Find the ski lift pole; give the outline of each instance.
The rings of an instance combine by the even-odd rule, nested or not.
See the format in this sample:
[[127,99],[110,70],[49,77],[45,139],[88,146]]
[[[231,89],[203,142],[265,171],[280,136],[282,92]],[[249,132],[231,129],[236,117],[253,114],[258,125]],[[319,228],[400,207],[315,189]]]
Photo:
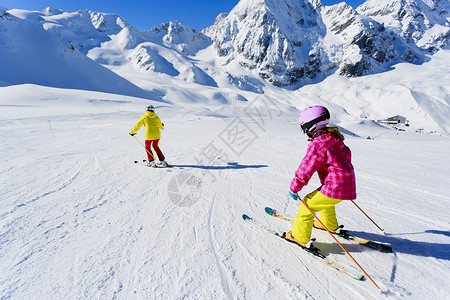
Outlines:
[[141,145],[153,159],[154,160],[155,158],[152,154],[139,140],[140,139],[137,139],[133,134],[133,137],[140,143],[138,144],[142,144]]
[[363,210],[352,200],[350,201],[367,217],[382,233],[383,231],[383,235],[385,233],[384,229],[380,228],[381,227],[377,225]]
[[303,200],[302,200],[299,196],[298,199],[309,211],[319,222],[326,230],[330,235],[338,244],[344,251],[353,261],[369,279],[378,289],[381,293],[381,289],[368,274],[359,264],[344,247],[336,238],[324,224],[320,220]]

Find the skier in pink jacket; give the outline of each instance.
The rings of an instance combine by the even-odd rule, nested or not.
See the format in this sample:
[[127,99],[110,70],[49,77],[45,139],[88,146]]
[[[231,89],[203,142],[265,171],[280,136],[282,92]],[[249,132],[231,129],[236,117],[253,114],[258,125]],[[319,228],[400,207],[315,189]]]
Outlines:
[[[290,195],[293,199],[298,200],[298,193],[309,181],[313,174],[317,172],[321,183],[321,187],[304,197],[303,202],[315,213],[319,212],[322,223],[332,232],[339,228],[335,212],[335,205],[344,200],[352,200],[356,198],[356,187],[354,170],[351,161],[351,150],[343,143],[344,137],[337,127],[328,127],[330,116],[329,110],[322,106],[312,106],[302,111],[300,115],[299,120],[302,130],[307,134],[311,141],[307,148],[307,152],[300,165],[290,185]],[[318,221],[314,221],[314,215],[301,203],[291,231],[283,234],[285,238],[304,247],[310,247],[312,243],[309,243],[313,226],[324,229]]]

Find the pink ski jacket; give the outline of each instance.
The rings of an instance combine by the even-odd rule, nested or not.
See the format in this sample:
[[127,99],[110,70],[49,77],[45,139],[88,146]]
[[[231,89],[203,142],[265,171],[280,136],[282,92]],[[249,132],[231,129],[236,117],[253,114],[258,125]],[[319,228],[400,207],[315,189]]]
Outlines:
[[356,183],[354,169],[351,163],[351,151],[345,144],[331,133],[327,133],[315,138],[313,138],[307,149],[307,152],[295,174],[295,176],[290,185],[290,190],[295,193],[301,190],[309,181],[313,174],[317,171],[319,177],[322,185],[317,189],[324,195],[331,198],[343,200],[351,200],[356,199]]

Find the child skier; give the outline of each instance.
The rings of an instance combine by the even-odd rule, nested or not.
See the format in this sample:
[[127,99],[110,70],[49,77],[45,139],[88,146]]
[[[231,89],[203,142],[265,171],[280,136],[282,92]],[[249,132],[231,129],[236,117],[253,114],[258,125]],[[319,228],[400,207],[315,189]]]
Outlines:
[[303,247],[311,247],[310,239],[313,226],[324,230],[319,221],[314,221],[314,217],[304,204],[306,204],[314,213],[319,212],[319,219],[330,231],[334,232],[339,228],[335,212],[335,205],[344,200],[352,200],[356,198],[356,189],[354,169],[351,163],[351,150],[343,144],[344,137],[337,127],[328,127],[330,116],[329,110],[322,106],[312,106],[302,111],[300,115],[299,120],[303,132],[307,134],[310,139],[306,154],[301,163],[290,185],[290,196],[296,200],[298,199],[298,193],[309,181],[313,174],[317,171],[322,185],[316,190],[306,196],[299,208],[292,230],[283,234],[286,239],[297,243]]
[[160,162],[158,164],[164,166],[168,166],[164,156],[158,145],[159,141],[161,137],[161,129],[163,129],[164,125],[154,111],[155,107],[151,105],[146,107],[146,111],[141,117],[133,128],[129,134],[133,137],[143,124],[145,128],[145,147],[147,151],[148,163],[148,167],[156,167],[156,163],[151,149],[152,145],[157,154]]

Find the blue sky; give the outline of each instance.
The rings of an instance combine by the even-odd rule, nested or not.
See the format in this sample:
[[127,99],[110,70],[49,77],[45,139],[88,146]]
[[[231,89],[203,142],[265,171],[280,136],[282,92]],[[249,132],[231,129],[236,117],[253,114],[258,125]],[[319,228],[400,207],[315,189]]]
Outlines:
[[[222,12],[229,12],[240,0],[148,0],[144,1],[140,0],[0,0],[0,4],[9,9],[16,8],[28,10],[41,10],[49,6],[71,12],[81,10],[87,9],[100,12],[117,14],[123,17],[135,27],[140,30],[150,29],[165,22],[176,20],[200,30],[212,25],[216,16]],[[364,0],[348,0],[347,3],[355,8],[364,2]],[[330,5],[342,2],[341,0],[322,0],[323,5]]]

